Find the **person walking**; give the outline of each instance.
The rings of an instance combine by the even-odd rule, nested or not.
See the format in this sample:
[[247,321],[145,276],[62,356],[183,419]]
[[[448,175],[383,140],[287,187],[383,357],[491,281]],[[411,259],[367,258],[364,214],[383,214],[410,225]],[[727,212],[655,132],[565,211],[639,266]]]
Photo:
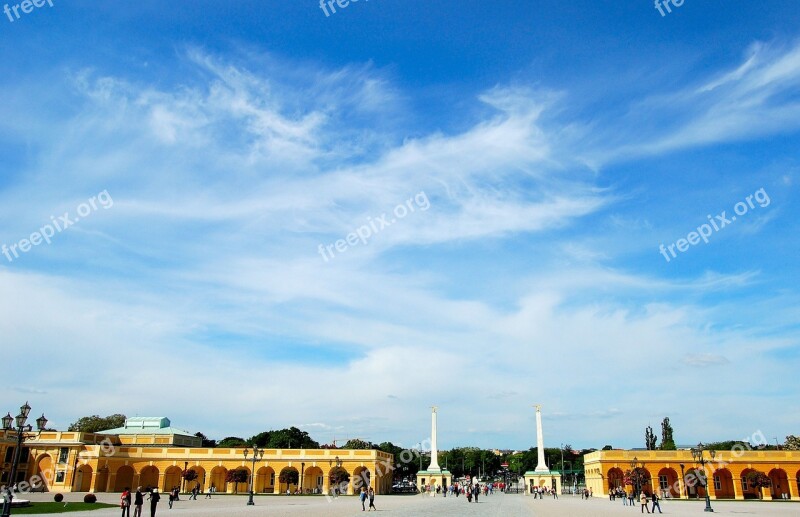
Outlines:
[[366,510],[365,504],[367,497],[366,489],[362,486],[360,494],[360,499],[362,506],[362,511]]
[[134,508],[134,517],[142,517],[142,509],[144,497],[142,492],[142,488],[143,487],[139,486],[136,491],[133,502]]
[[475,502],[478,503],[479,496],[480,492],[480,487],[479,485],[475,485],[474,490],[474,494]]
[[663,513],[660,507],[659,499],[660,501],[660,499],[658,495],[654,492],[652,496],[652,507],[651,512],[655,514],[655,510],[657,506],[658,507],[659,513]]
[[368,491],[369,505],[369,510],[370,512],[374,508],[376,512],[378,510],[377,509],[374,504],[375,496],[374,490],[371,486]]
[[150,517],[156,517],[157,505],[160,500],[160,495],[158,489],[154,488],[150,494],[148,498],[150,501]]
[[641,511],[642,514],[646,509],[649,515],[650,511],[648,507],[647,508],[648,500],[647,495],[643,490],[640,495]]
[[558,499],[558,496],[557,491],[554,487],[551,491],[554,499]]
[[121,495],[120,499],[120,503],[122,511],[122,517],[130,517],[131,495],[129,487],[125,487],[125,488]]
[[172,509],[174,500],[174,490],[171,490],[169,493],[168,503],[169,505],[169,509]]

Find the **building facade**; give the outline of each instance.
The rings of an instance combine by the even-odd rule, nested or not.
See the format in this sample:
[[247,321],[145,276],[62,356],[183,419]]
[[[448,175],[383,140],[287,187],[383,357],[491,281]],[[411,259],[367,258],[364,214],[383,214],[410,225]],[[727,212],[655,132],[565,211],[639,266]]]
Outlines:
[[[243,448],[203,448],[199,439],[186,432],[171,427],[168,419],[159,417],[147,419],[129,419],[125,427],[98,433],[48,431],[29,433],[23,445],[22,460],[15,481],[8,480],[16,441],[16,433],[12,430],[0,434],[0,458],[5,459],[0,479],[1,484],[28,483],[32,490],[63,492],[120,492],[126,487],[151,487],[166,491],[178,486],[185,492],[196,486],[204,492],[213,487],[216,492],[245,493],[249,490],[249,483],[226,482],[231,470],[245,470],[250,477],[253,469],[252,456],[244,457]],[[265,449],[264,456],[255,463],[254,489],[255,493],[331,493],[335,483],[344,478],[350,480],[339,485],[342,493],[352,494],[362,486],[372,486],[379,495],[391,492],[393,455],[374,450],[312,449]],[[183,473],[192,470],[196,473],[196,480],[185,481]],[[295,477],[297,481],[288,484],[281,480]]]
[[[711,461],[707,450],[705,468],[695,461],[690,450],[665,451],[653,450],[611,450],[594,452],[584,456],[584,465],[587,488],[591,488],[595,496],[607,494],[611,488],[620,487],[630,490],[631,486],[626,484],[626,476],[635,465],[644,470],[646,480],[641,488],[650,495],[654,490],[663,498],[705,498],[706,491],[704,479],[708,480],[708,494],[711,499],[800,499],[800,451],[770,450],[751,450],[717,451],[715,458]],[[756,487],[751,479],[750,473],[763,472],[770,480],[770,487]]]

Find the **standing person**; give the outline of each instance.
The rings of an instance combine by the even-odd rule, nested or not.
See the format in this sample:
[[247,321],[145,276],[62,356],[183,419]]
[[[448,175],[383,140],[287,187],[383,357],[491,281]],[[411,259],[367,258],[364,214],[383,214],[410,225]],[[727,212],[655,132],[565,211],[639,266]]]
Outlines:
[[655,512],[656,507],[658,507],[659,513],[663,513],[660,507],[659,499],[660,501],[660,499],[658,495],[654,492],[652,496],[652,513],[656,513]]
[[371,486],[368,491],[369,505],[369,510],[375,509],[376,512],[378,510],[377,509],[374,504],[375,495],[374,490]]
[[362,511],[366,511],[365,503],[367,496],[366,490],[363,486],[361,489],[360,495],[360,499],[362,506]]
[[551,491],[554,499],[558,499],[558,496],[557,491],[554,487]]
[[142,492],[142,488],[143,487],[139,486],[136,491],[133,502],[134,506],[134,517],[142,517],[142,509],[144,497]]
[[480,485],[475,485],[474,490],[474,494],[475,502],[478,503],[479,496],[480,492]]
[[148,498],[150,501],[150,517],[156,517],[157,505],[160,500],[160,496],[158,488],[154,488],[150,494]]
[[651,512],[647,506],[648,502],[647,494],[643,491],[642,490],[640,497],[641,509],[641,513],[645,513],[644,512],[646,509],[648,514]]
[[212,494],[212,488],[210,485],[206,490],[206,494],[205,499],[210,499]]
[[169,495],[168,503],[169,505],[169,509],[172,509],[174,500],[174,489],[172,490],[170,490]]
[[122,517],[126,517],[126,512],[128,517],[130,517],[131,495],[129,487],[125,487],[125,488],[121,495],[120,500],[121,507],[122,511]]
[[634,497],[633,486],[630,491],[628,493],[628,502],[629,506],[634,506]]

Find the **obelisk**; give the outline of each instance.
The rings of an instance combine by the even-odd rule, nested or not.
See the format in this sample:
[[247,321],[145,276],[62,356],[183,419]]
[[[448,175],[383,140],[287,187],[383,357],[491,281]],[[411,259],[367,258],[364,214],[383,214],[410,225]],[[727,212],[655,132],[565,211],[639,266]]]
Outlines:
[[534,473],[551,473],[545,462],[544,446],[541,415],[540,405],[536,405],[536,417],[537,439],[537,464]]
[[437,434],[437,407],[432,405],[432,420],[431,443],[431,463],[427,470],[427,471],[432,473],[441,472],[441,469],[438,463]]

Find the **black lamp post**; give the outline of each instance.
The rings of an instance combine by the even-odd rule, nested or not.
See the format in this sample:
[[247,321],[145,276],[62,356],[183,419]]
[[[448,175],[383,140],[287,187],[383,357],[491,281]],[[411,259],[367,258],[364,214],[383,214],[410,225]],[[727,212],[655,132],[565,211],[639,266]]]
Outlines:
[[[704,457],[705,448],[701,441],[696,448],[692,448],[691,451],[694,461],[700,464],[703,471],[703,486],[705,490],[705,496],[706,506],[704,510],[706,512],[714,512],[710,504],[710,499],[708,487],[708,476],[704,466],[707,462]],[[712,462],[714,459],[716,454],[716,450],[708,450]]]
[[264,450],[258,448],[255,444],[251,450],[245,447],[243,454],[246,461],[248,456],[248,455],[252,455],[252,468],[250,477],[249,490],[249,496],[248,500],[247,505],[254,505],[254,484],[255,468],[256,462],[260,460],[263,456]]
[[[15,418],[8,413],[2,420],[3,430],[8,431],[12,429],[16,431],[17,439],[17,446],[14,452],[10,475],[9,484],[13,486],[16,480],[18,466],[21,456],[21,450],[25,437],[25,433],[33,431],[31,424],[26,424],[31,408],[27,402],[20,409],[20,414]],[[11,505],[13,497],[12,491],[7,486],[2,509],[2,517],[10,517]],[[40,432],[45,429],[48,420],[43,415],[36,419],[37,428]],[[12,427],[12,423],[16,423],[16,427]]]

